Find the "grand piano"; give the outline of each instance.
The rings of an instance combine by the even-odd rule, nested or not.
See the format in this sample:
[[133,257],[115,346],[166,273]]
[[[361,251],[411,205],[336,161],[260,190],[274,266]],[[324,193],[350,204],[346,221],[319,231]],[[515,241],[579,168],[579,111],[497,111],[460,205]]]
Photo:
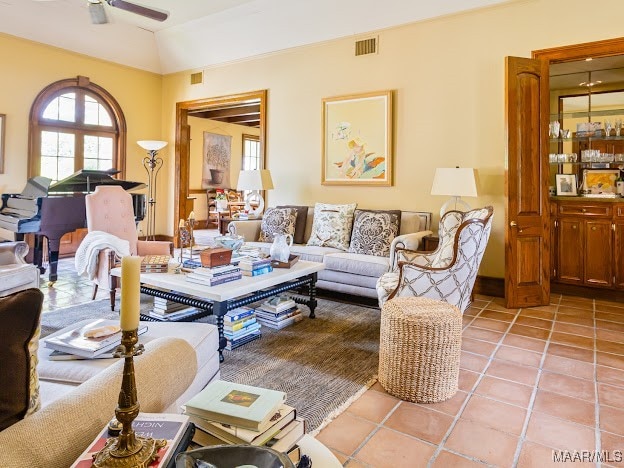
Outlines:
[[[58,279],[57,271],[60,242],[62,236],[77,229],[86,227],[86,218],[85,195],[91,192],[99,185],[118,185],[128,191],[145,187],[145,183],[128,181],[113,178],[112,176],[120,171],[113,170],[103,171],[83,169],[50,186],[50,179],[38,176],[30,179],[21,194],[2,194],[2,205],[0,209],[0,227],[15,233],[15,240],[23,240],[25,233],[32,233],[36,236],[33,252],[33,263],[44,273],[43,259],[44,237],[47,238],[50,283]],[[132,194],[136,222],[145,218],[145,194]]]

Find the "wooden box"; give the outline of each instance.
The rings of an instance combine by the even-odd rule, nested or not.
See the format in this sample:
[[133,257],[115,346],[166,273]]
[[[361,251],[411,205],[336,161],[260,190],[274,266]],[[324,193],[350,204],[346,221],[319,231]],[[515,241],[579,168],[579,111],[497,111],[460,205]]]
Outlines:
[[219,247],[215,247],[213,248],[208,248],[201,251],[200,256],[201,262],[203,267],[210,268],[230,264],[232,255],[232,250],[230,249]]

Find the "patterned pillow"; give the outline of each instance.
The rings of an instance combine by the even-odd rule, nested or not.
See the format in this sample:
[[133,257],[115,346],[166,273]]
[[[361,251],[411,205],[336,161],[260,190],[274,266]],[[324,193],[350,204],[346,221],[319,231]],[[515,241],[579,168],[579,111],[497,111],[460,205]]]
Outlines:
[[388,211],[368,210],[356,210],[349,252],[363,254],[378,256],[389,256],[392,241],[397,235],[399,231],[399,224],[401,213],[399,210]]
[[264,242],[273,242],[275,234],[287,234],[294,235],[296,223],[297,210],[293,208],[268,208],[262,218],[259,241]]
[[353,217],[357,204],[334,205],[330,204],[316,203],[314,211],[314,217],[311,235],[308,241],[307,245],[331,247],[337,248],[343,250],[348,250],[351,237],[351,233],[353,225]]

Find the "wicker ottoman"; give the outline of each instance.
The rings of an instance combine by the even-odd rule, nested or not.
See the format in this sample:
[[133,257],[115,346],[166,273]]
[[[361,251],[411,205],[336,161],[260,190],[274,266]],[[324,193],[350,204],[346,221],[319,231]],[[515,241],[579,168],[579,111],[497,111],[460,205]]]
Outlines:
[[443,401],[453,396],[457,392],[460,359],[462,315],[458,308],[445,302],[422,297],[399,297],[386,302],[382,308],[380,336],[379,381],[387,392],[404,400],[423,403],[431,403]]

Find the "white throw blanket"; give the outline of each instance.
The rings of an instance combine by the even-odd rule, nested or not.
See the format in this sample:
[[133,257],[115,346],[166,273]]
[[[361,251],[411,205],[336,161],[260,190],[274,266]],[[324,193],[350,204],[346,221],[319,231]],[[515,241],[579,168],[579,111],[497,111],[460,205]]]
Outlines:
[[87,234],[77,249],[75,256],[75,266],[79,275],[87,275],[89,279],[93,280],[96,276],[97,272],[99,252],[104,249],[112,249],[119,257],[130,255],[129,246],[129,242],[111,234],[100,231],[92,231]]

